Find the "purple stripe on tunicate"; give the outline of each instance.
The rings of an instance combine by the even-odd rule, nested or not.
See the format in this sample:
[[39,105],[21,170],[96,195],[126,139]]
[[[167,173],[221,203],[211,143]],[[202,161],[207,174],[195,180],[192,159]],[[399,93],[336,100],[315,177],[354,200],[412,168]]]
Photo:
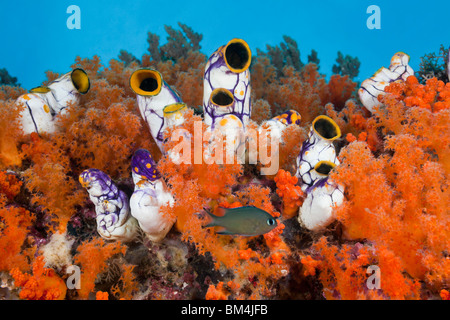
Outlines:
[[25,103],[27,107],[29,112],[35,128],[37,134],[38,133],[39,135],[39,131],[37,125],[33,116],[33,113],[31,108],[28,103],[28,101],[25,102]]
[[112,214],[111,217],[111,225],[115,225],[117,222],[119,218],[118,215],[119,212],[114,212],[113,216]]
[[[232,112],[228,113],[234,115],[240,119],[244,124],[244,117],[250,118],[251,108],[251,104],[249,100],[249,110],[247,114],[244,110],[245,101],[249,90],[249,85],[248,81],[243,81],[245,88],[245,93],[243,99],[239,99],[235,94],[236,87],[241,83],[239,75],[243,75],[245,71],[238,74],[237,80],[233,88],[229,89],[232,93],[234,97],[235,101],[235,105]],[[222,46],[213,53],[208,60],[207,67],[204,74],[204,80],[208,82],[209,86],[212,90],[217,89],[212,86],[210,79],[210,73],[212,69],[217,69],[225,65],[226,69],[225,74],[235,74],[227,67],[222,50],[224,46]],[[217,117],[211,109],[208,103],[204,101],[203,105],[205,113],[211,117],[213,123],[215,122]],[[215,58],[216,60],[212,62]]]
[[164,117],[160,116],[156,111],[148,107],[146,102],[144,113],[143,116],[145,120],[149,126],[150,128],[150,122],[148,118],[149,116],[148,112],[155,115],[160,119],[161,123],[160,127],[158,130],[157,136],[153,138],[155,139],[162,143],[163,141],[163,135],[162,131],[164,124]]
[[306,140],[303,142],[300,153],[298,157],[298,161],[299,163],[303,160],[303,156],[307,150],[308,151],[314,144],[315,143],[311,142],[311,134],[310,137]]
[[319,188],[324,187],[327,182],[329,177],[324,177],[326,178],[320,179],[314,184],[306,188],[305,193],[309,194],[314,188]]
[[[222,51],[223,46],[222,46],[216,50],[210,57],[208,60],[209,64],[209,66],[205,72],[205,73],[209,73],[210,71],[210,69],[220,68],[222,66],[226,66]],[[217,56],[218,56],[217,60],[215,62],[211,63],[211,61]]]
[[101,199],[113,199],[117,198],[119,191],[114,183],[112,183],[111,178],[105,173],[100,170],[96,169],[86,169],[81,175],[82,179],[87,182],[95,181],[99,184],[102,191],[102,195]]

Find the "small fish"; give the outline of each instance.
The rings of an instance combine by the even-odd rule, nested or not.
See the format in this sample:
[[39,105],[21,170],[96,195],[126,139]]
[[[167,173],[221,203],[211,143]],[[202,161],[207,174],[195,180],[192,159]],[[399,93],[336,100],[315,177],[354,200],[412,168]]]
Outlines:
[[264,210],[251,206],[242,206],[244,207],[230,208],[220,208],[226,212],[223,216],[218,216],[214,215],[206,209],[204,209],[213,220],[204,227],[220,226],[224,229],[216,233],[226,235],[258,236],[269,232],[277,226],[276,218],[272,216]]

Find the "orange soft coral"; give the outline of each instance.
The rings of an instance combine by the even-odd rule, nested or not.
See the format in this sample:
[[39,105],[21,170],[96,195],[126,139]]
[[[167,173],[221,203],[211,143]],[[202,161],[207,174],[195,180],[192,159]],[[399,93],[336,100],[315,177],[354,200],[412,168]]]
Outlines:
[[[86,196],[79,186],[78,179],[71,175],[70,159],[62,150],[62,146],[58,142],[52,141],[52,138],[47,136],[39,137],[36,133],[32,133],[26,143],[22,145],[22,154],[25,159],[31,160],[32,164],[24,171],[23,176],[25,179],[25,186],[32,194],[31,203],[38,206],[50,216],[63,233],[65,229],[68,221],[75,212],[75,207],[84,201]],[[55,227],[51,224],[50,229]]]
[[[411,298],[420,298],[420,281],[427,283],[431,290],[436,290],[448,281],[450,264],[444,253],[448,250],[448,233],[450,222],[448,216],[444,213],[450,204],[448,178],[450,153],[448,131],[449,112],[446,106],[447,86],[432,79],[425,85],[420,85],[414,77],[409,77],[405,83],[394,83],[387,87],[387,94],[379,99],[384,104],[371,117],[355,108],[355,104],[347,102],[347,107],[339,113],[328,107],[327,113],[336,121],[347,135],[348,146],[344,147],[339,154],[341,165],[336,168],[331,178],[335,181],[344,185],[346,192],[346,201],[333,212],[344,228],[344,238],[361,239],[372,244],[371,259],[382,270],[382,289],[377,293],[372,291],[354,296],[344,287],[333,289],[331,297],[386,298],[398,299]],[[327,277],[320,276],[327,295],[330,287],[335,288],[342,279],[348,279],[348,275],[341,274],[340,268],[330,266],[337,254],[330,250],[336,245],[330,243],[325,247],[323,242],[316,246],[327,258],[314,261],[327,261]],[[305,257],[306,272],[311,275],[315,272],[311,267],[323,271],[323,262],[318,265]],[[339,257],[341,261],[352,262],[350,257]],[[335,280],[330,284],[328,276]],[[354,288],[355,293],[361,289]]]
[[[223,267],[235,270],[235,280],[242,288],[250,279],[257,278],[258,284],[251,297],[260,297],[268,294],[268,289],[265,283],[269,278],[280,278],[288,268],[284,259],[289,252],[281,236],[283,225],[273,230],[273,234],[264,235],[266,245],[271,249],[269,254],[257,249],[249,248],[250,237],[233,237],[225,235],[217,235],[209,228],[202,228],[206,223],[203,212],[203,207],[210,208],[214,211],[219,205],[225,207],[232,207],[244,205],[253,205],[270,213],[274,216],[280,216],[274,209],[270,200],[270,189],[258,185],[240,186],[240,190],[231,195],[231,185],[239,185],[238,176],[241,172],[240,165],[208,165],[204,164],[192,165],[181,164],[175,166],[166,155],[158,164],[158,168],[167,178],[169,187],[176,201],[172,208],[166,207],[162,209],[163,214],[175,215],[177,219],[177,227],[182,233],[182,239],[193,243],[200,254],[210,253],[216,263],[216,268]],[[193,131],[192,127],[195,116],[189,115],[184,126],[189,132]],[[211,287],[209,296],[216,297],[217,291],[216,287]]]
[[381,142],[378,136],[376,123],[373,118],[368,117],[371,115],[355,101],[351,99],[346,101],[345,106],[340,111],[336,111],[332,103],[330,103],[325,106],[327,115],[333,119],[338,125],[340,127],[341,131],[347,133],[348,141],[351,142],[357,139],[360,141],[366,141],[372,151],[376,151],[381,148]]
[[302,204],[303,192],[300,186],[297,185],[298,179],[297,177],[293,176],[288,172],[284,170],[279,170],[274,180],[277,186],[277,193],[283,200],[283,218],[288,219],[294,217],[298,212],[298,207]]
[[[254,101],[261,99],[265,99],[272,108],[271,113],[275,115],[282,111],[292,109],[300,113],[302,117],[302,122],[309,123],[324,110],[318,91],[321,89],[316,88],[316,79],[320,77],[317,71],[313,67],[307,70],[314,74],[311,76],[296,71],[292,66],[284,67],[282,77],[276,78],[276,70],[267,57],[259,57],[252,65],[252,97]],[[324,81],[319,82],[324,85]]]
[[187,56],[179,59],[176,64],[180,66],[180,70],[174,74],[175,81],[167,84],[177,89],[184,103],[194,108],[202,105],[203,89],[202,82],[203,84],[203,76],[206,63],[206,56],[198,51],[188,51]]
[[[32,200],[32,204],[39,206],[47,212],[57,224],[57,228],[62,232],[66,231],[67,223],[76,211],[76,206],[84,202],[85,196],[82,191],[78,189],[78,185],[75,179],[68,178],[61,167],[57,165],[48,164],[41,167],[35,166],[27,170],[23,175],[27,180],[27,188],[33,193]],[[51,230],[54,226],[49,226]]]
[[34,223],[34,215],[29,211],[12,203],[20,191],[22,182],[17,179],[15,175],[0,171],[0,257],[0,271],[7,271],[14,267],[23,270],[29,269],[28,258],[34,251],[34,247],[27,243],[29,228]]
[[442,289],[440,292],[440,296],[442,300],[450,300],[450,292],[448,290]]
[[427,80],[425,85],[419,83],[415,76],[411,76],[407,78],[406,82],[398,83],[393,83],[385,88],[385,92],[394,94],[398,100],[404,100],[406,107],[418,107],[427,109],[432,112],[436,112],[441,110],[450,108],[450,83],[446,84],[436,78],[432,78]]
[[82,274],[81,275],[81,288],[79,291],[80,298],[87,299],[89,295],[94,289],[95,285],[95,281],[98,275],[106,270],[108,266],[107,261],[110,258],[114,255],[120,253],[124,254],[127,248],[119,242],[107,243],[101,238],[95,238],[92,240],[83,242],[77,249],[78,253],[74,256],[74,260],[77,265],[81,265]]
[[302,257],[300,261],[303,266],[304,270],[303,271],[305,276],[315,276],[316,274],[316,268],[317,270],[321,262],[318,260],[313,259],[310,255],[306,255],[308,256]]
[[415,136],[420,147],[432,156],[437,157],[439,161],[444,167],[447,172],[450,172],[450,137],[447,133],[450,119],[450,101],[449,99],[450,87],[449,83],[445,84],[433,78],[428,80],[426,85],[418,84],[416,77],[410,76],[405,83],[395,83],[386,88],[388,93],[379,100],[386,106],[376,113],[377,117],[377,126],[387,133],[402,134],[409,134]]
[[96,79],[100,76],[99,70],[100,71],[103,67],[103,65],[99,56],[95,55],[91,58],[81,58],[80,56],[76,56],[75,63],[71,65],[72,70],[73,69],[77,68],[81,68],[86,71],[86,72],[91,80]]
[[342,163],[332,175],[333,180],[345,185],[347,199],[335,212],[336,217],[344,226],[347,237],[358,239],[364,238],[374,242],[381,252],[392,252],[398,260],[395,268],[390,267],[390,278],[401,277],[404,271],[414,278],[427,281],[431,286],[438,286],[447,281],[449,264],[444,255],[446,245],[445,241],[449,236],[448,231],[450,222],[444,208],[448,208],[450,204],[448,179],[441,166],[433,162],[413,136],[399,135],[386,139],[386,148],[394,152],[392,157],[385,156],[375,159],[364,142],[354,142],[340,152]]
[[104,68],[101,73],[102,77],[107,81],[109,85],[119,87],[127,97],[134,97],[135,95],[129,84],[130,77],[134,70],[138,68],[137,62],[133,62],[125,68],[124,63],[115,59],[111,59],[109,62],[109,66]]
[[109,300],[109,296],[108,292],[97,291],[96,294],[96,300]]
[[[70,218],[75,216],[74,225],[79,224],[78,216],[86,211],[87,196],[77,181],[78,174],[84,169],[95,168],[105,171],[125,188],[131,187],[130,158],[138,148],[147,148],[158,162],[158,168],[175,200],[174,206],[164,205],[159,212],[176,221],[177,232],[171,233],[171,241],[183,240],[191,244],[195,251],[221,271],[221,278],[212,276],[206,299],[251,299],[272,298],[286,281],[295,278],[296,260],[300,256],[304,276],[318,278],[325,297],[331,299],[405,299],[425,297],[426,292],[447,299],[450,265],[448,244],[450,224],[447,212],[449,207],[450,137],[447,132],[450,119],[450,85],[431,78],[425,84],[419,84],[414,76],[403,82],[391,83],[380,98],[382,105],[372,114],[351,99],[356,84],[346,76],[333,75],[328,82],[315,64],[308,64],[299,70],[292,67],[276,68],[266,56],[257,57],[252,64],[252,83],[253,117],[246,129],[256,129],[262,121],[291,108],[302,113],[302,124],[287,126],[283,132],[279,152],[279,171],[277,175],[262,177],[256,173],[260,165],[173,164],[169,156],[161,155],[136,105],[135,96],[129,85],[130,74],[139,66],[137,61],[127,65],[113,58],[106,66],[97,55],[89,59],[77,58],[73,67],[81,67],[90,75],[91,89],[77,105],[68,106],[66,114],[56,117],[57,133],[24,136],[17,125],[18,107],[11,102],[26,91],[20,88],[0,87],[0,106],[4,110],[0,128],[0,271],[10,271],[21,290],[21,298],[34,299],[64,297],[57,294],[61,279],[44,266],[41,258],[35,259],[33,274],[27,274],[35,249],[33,239],[28,234],[44,233],[48,235],[57,227],[63,232]],[[333,119],[347,138],[335,141],[341,163],[329,177],[344,186],[346,201],[333,212],[337,220],[336,227],[326,230],[327,238],[295,231],[296,221],[285,221],[297,213],[303,194],[291,172],[295,171],[295,161],[312,119],[324,113]],[[79,245],[74,260],[82,269],[81,289],[77,291],[80,298],[132,299],[138,289],[134,266],[124,263],[127,246],[95,238]],[[148,55],[141,60],[144,67],[152,66],[161,72],[166,82],[180,93],[183,101],[198,112],[202,103],[202,81],[206,56],[198,51],[188,50],[175,59],[151,59]],[[272,205],[282,199],[282,218],[276,228],[263,236],[251,237],[220,235],[212,228],[204,228],[207,219],[203,207],[219,215],[219,207],[257,206],[277,218],[281,216]],[[371,264],[381,269],[381,288],[373,290],[367,287],[367,268]],[[121,272],[114,283],[96,285],[108,269],[112,256],[122,263],[112,270]],[[193,137],[196,123],[203,119],[188,108],[182,127]],[[165,147],[169,150],[179,142],[168,139]],[[50,82],[59,75],[49,70],[47,77]],[[206,124],[200,123],[201,135],[206,132]],[[173,129],[169,129],[165,137],[170,139]],[[42,225],[50,217],[50,225]]]
[[[317,116],[323,112],[323,109],[319,95],[315,91],[309,84],[303,81],[299,73],[295,72],[292,67],[285,67],[283,70],[283,76],[280,80],[280,85],[270,85],[266,87],[267,95],[266,99],[272,107],[279,106],[280,110],[291,109],[300,113],[302,117],[302,122],[307,123],[311,123]],[[277,114],[276,110],[272,110],[272,114]]]
[[2,111],[2,115],[0,118],[0,170],[9,167],[20,166],[22,163],[22,159],[19,153],[18,145],[23,134],[21,129],[19,126],[19,112],[23,106],[15,104],[12,100],[4,101],[0,100],[0,108]]
[[342,110],[345,106],[346,102],[353,96],[357,83],[351,80],[348,75],[343,76],[336,74],[331,76],[329,81],[327,85],[328,90],[324,90],[324,93],[321,98],[323,103],[333,103],[335,110]]
[[122,273],[117,284],[112,287],[111,291],[116,298],[120,298],[120,300],[131,300],[134,293],[138,291],[138,282],[136,281],[136,277],[133,271],[136,266],[130,265],[121,265]]
[[300,152],[301,146],[303,142],[307,137],[307,132],[304,128],[294,124],[291,124],[284,129],[282,135],[281,142],[279,146],[279,168],[288,171],[292,171],[292,172],[296,170],[296,161],[297,157]]
[[16,176],[14,174],[10,174],[4,171],[0,171],[0,195],[1,195],[5,196],[7,200],[11,201],[20,192],[22,184],[23,184],[22,181],[18,180]]
[[156,69],[162,74],[164,79],[170,87],[174,89],[179,93],[182,100],[185,103],[189,106],[195,108],[203,104],[203,78],[207,57],[202,53],[198,51],[191,51],[186,52],[186,55],[179,58],[175,64],[172,60],[154,62],[150,62],[148,54],[143,56],[142,67],[150,67]]
[[21,270],[25,270],[29,268],[28,257],[33,254],[34,248],[26,244],[28,229],[32,224],[34,220],[34,214],[23,208],[10,206],[6,207],[5,202],[0,199],[0,256],[2,257],[0,260],[0,270],[5,271],[15,267]]
[[252,109],[251,120],[255,121],[257,124],[261,124],[262,122],[272,118],[272,114],[271,107],[267,101],[263,99],[259,99],[252,103]]
[[210,285],[209,287],[205,297],[207,301],[208,300],[227,300],[229,294],[224,288],[224,283],[222,282],[220,282],[216,285],[218,286]]
[[68,114],[59,118],[60,133],[51,137],[51,140],[58,144],[74,162],[81,171],[88,168],[96,168],[114,176],[129,177],[129,159],[137,148],[141,147],[149,150],[157,157],[159,152],[145,123],[139,113],[134,100],[125,95],[125,90],[119,87],[111,85],[103,79],[91,81],[90,98],[86,103],[76,108],[72,108]]
[[53,269],[43,267],[45,266],[44,258],[40,256],[36,258],[33,264],[33,274],[22,273],[17,267],[11,270],[11,275],[14,279],[16,287],[21,287],[19,296],[21,299],[34,300],[63,300],[65,297],[67,288],[65,282],[57,275]]
[[[420,287],[417,283],[402,275],[399,259],[394,256],[392,252],[385,248],[380,248],[378,252],[369,246],[361,245],[363,244],[349,245],[345,244],[341,246],[331,245],[324,236],[322,237],[313,245],[312,250],[317,257],[307,256],[301,260],[305,268],[304,272],[307,277],[309,275],[314,276],[317,271],[324,288],[323,289],[324,294],[327,299],[357,299],[386,298],[396,299],[413,298],[419,298],[418,292]],[[375,265],[379,267],[381,271],[381,288],[374,288],[370,289],[367,285],[368,276],[367,267],[370,265]]]

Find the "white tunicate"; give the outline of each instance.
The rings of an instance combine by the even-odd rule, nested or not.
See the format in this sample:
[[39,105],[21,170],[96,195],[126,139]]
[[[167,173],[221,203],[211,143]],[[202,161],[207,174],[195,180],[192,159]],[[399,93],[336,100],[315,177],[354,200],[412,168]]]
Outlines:
[[359,90],[358,91],[359,96],[362,103],[369,111],[373,113],[376,107],[382,106],[378,99],[378,96],[386,94],[384,90],[390,83],[400,81],[405,81],[409,76],[414,75],[414,70],[408,65],[410,57],[406,54],[402,52],[397,52],[392,58],[389,68],[382,67],[371,77],[363,81]]

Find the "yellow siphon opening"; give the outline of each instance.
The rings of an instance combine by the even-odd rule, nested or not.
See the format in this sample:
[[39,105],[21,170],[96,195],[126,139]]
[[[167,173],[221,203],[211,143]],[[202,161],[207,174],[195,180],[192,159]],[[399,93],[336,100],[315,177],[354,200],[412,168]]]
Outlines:
[[249,67],[251,63],[251,51],[248,45],[244,40],[240,39],[231,39],[228,43],[224,48],[224,54],[225,62],[230,70],[235,73],[240,73],[246,71]]
[[323,161],[319,161],[314,167],[314,170],[318,173],[325,176],[329,175],[329,174],[334,167],[336,167],[336,164],[332,162],[324,160]]
[[72,70],[71,76],[72,82],[79,93],[84,94],[85,94],[89,91],[90,87],[90,81],[88,76],[84,70],[79,68]]
[[132,90],[137,94],[143,96],[154,96],[159,94],[162,88],[162,78],[161,74],[157,71],[152,69],[139,69],[132,74],[130,78],[130,85]]
[[210,96],[210,102],[220,107],[226,107],[231,106],[234,102],[234,97],[230,91],[226,89],[222,88],[218,88],[214,90],[213,90]]
[[315,118],[312,124],[312,126],[315,132],[324,139],[331,141],[337,139],[342,136],[341,135],[341,131],[338,125],[332,119],[327,116],[322,115]]

